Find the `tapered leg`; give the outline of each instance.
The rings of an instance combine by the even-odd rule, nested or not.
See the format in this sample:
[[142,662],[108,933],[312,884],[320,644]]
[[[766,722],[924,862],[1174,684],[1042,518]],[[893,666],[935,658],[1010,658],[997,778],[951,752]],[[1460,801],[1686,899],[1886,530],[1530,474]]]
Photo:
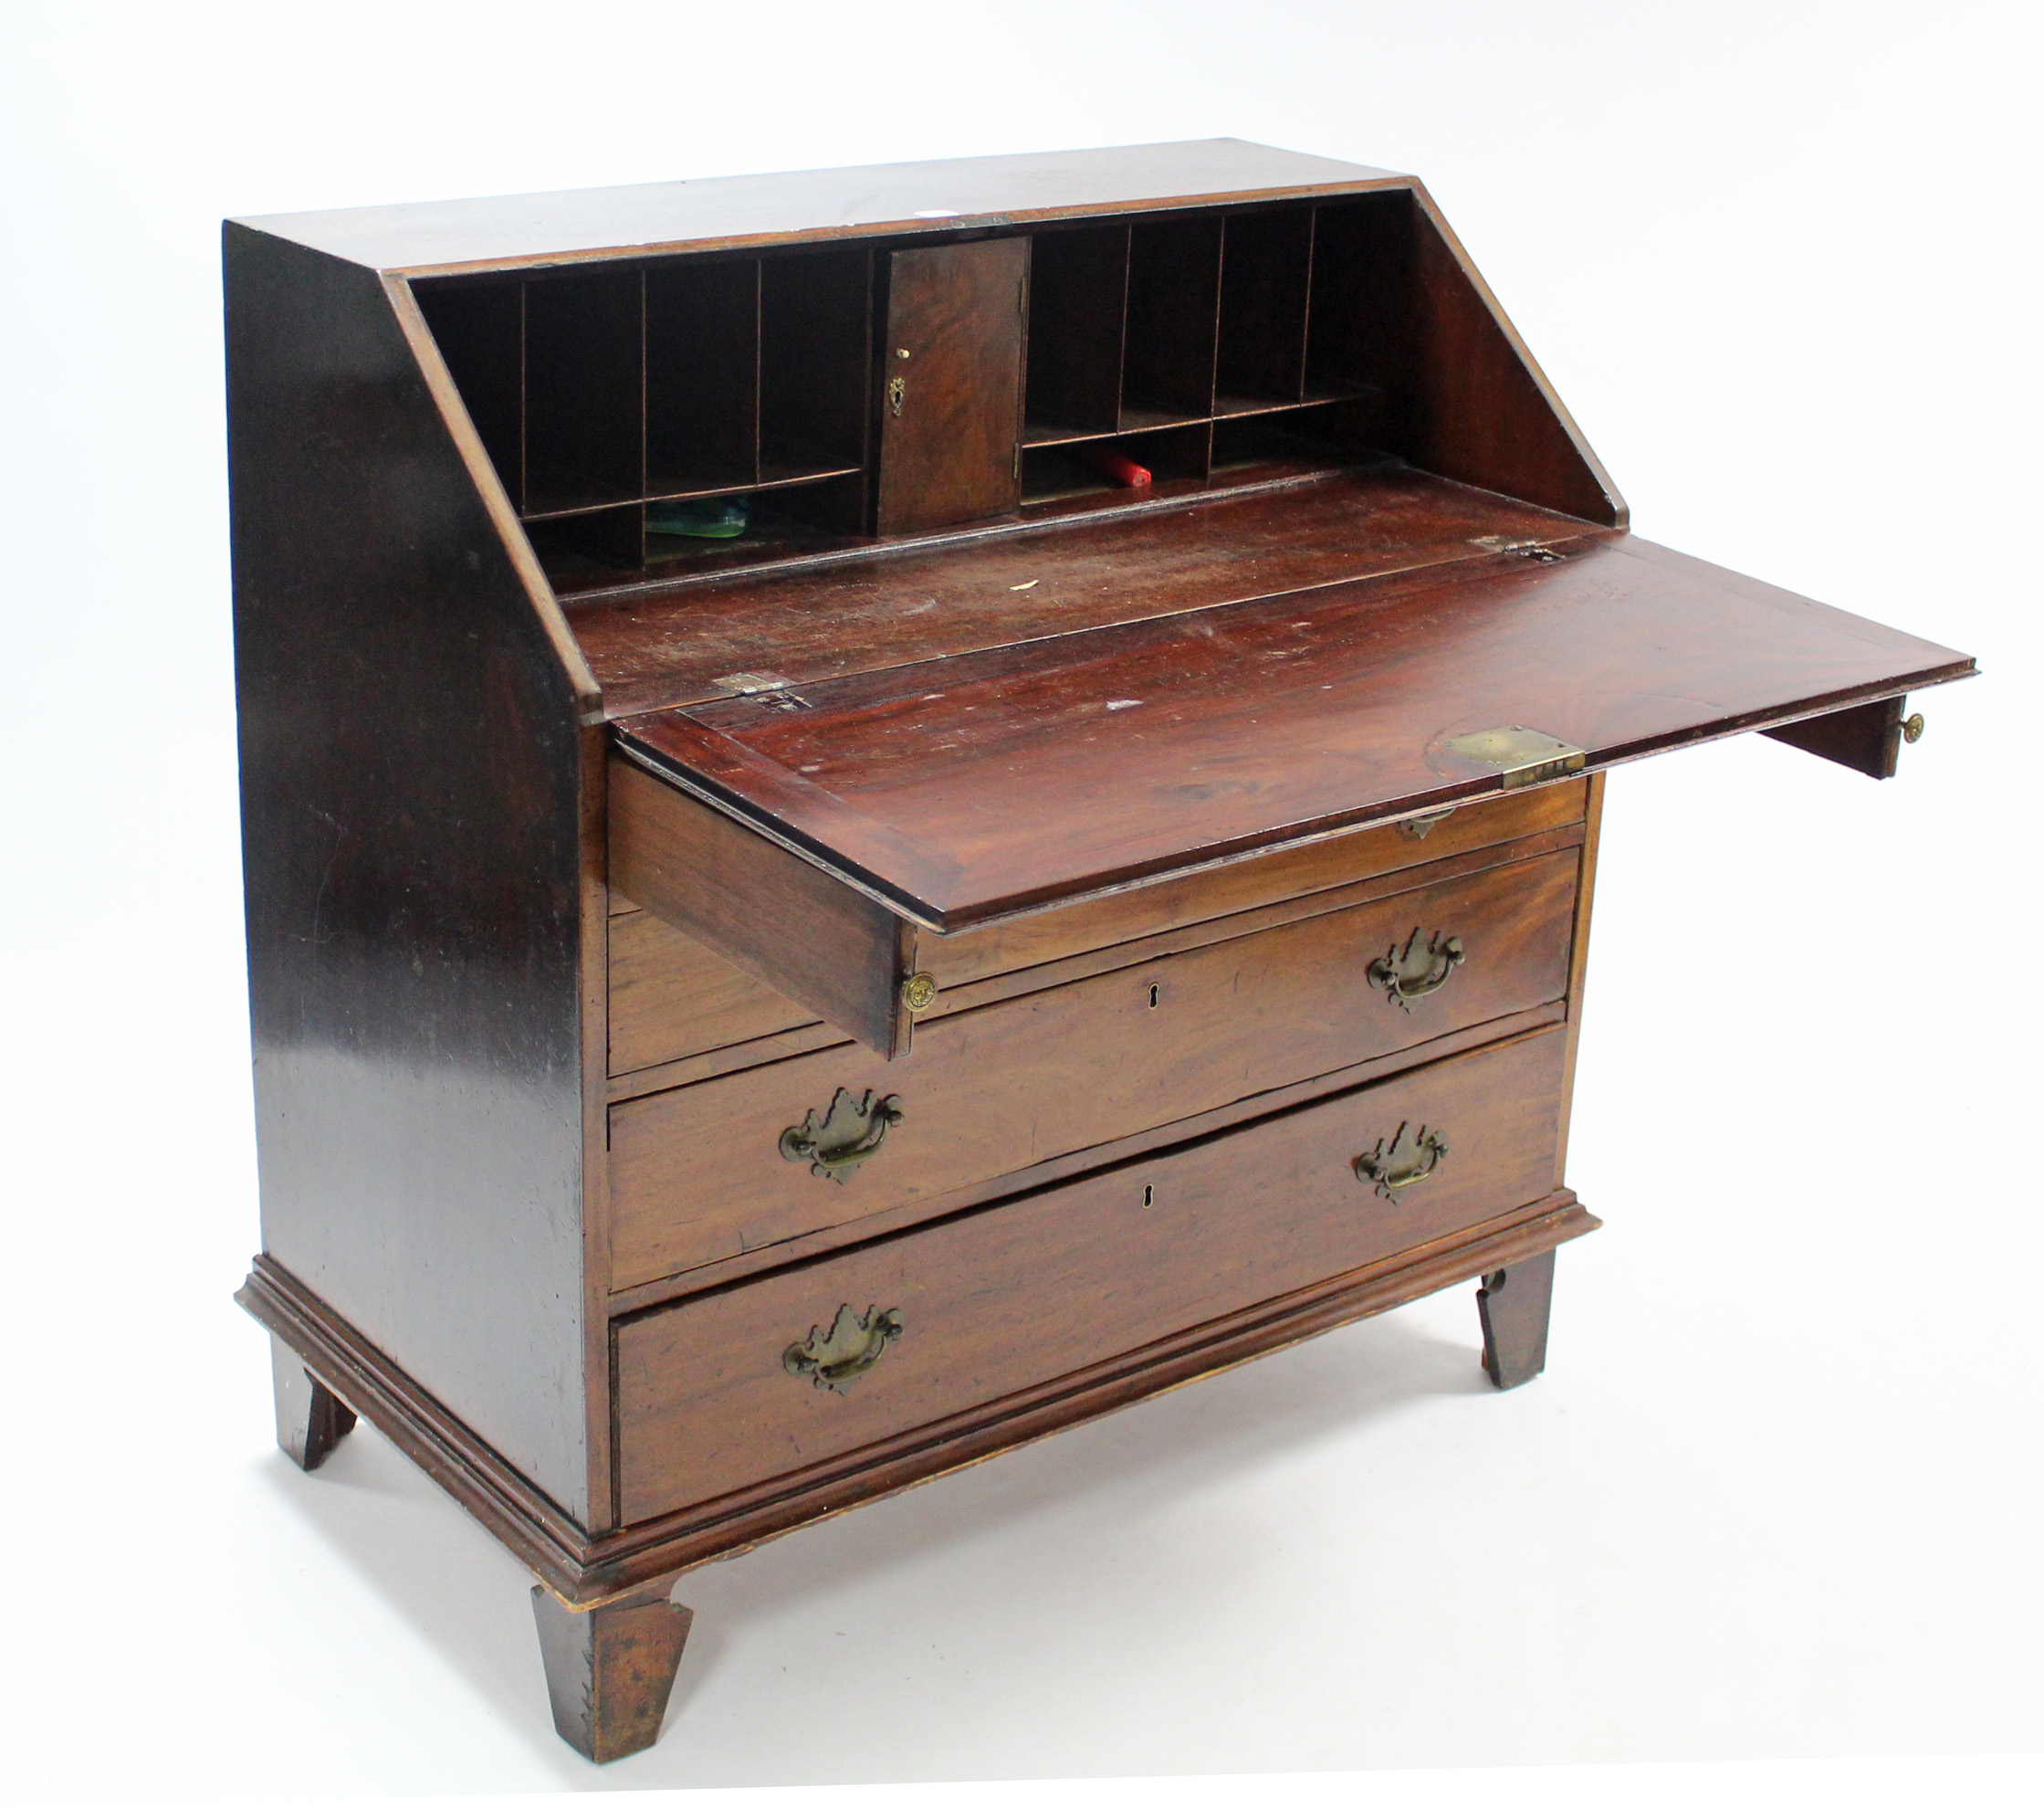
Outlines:
[[656,1741],[693,1616],[690,1609],[666,1600],[673,1577],[586,1612],[573,1612],[542,1586],[531,1592],[554,1720],[561,1737],[592,1761],[603,1764],[649,1748]]
[[1540,1374],[1546,1362],[1556,1252],[1551,1250],[1483,1277],[1477,1297],[1483,1338],[1483,1365],[1494,1384],[1502,1389],[1515,1387]]
[[317,1470],[356,1424],[356,1415],[307,1370],[300,1357],[273,1334],[271,1340],[274,1395],[278,1445],[303,1470]]

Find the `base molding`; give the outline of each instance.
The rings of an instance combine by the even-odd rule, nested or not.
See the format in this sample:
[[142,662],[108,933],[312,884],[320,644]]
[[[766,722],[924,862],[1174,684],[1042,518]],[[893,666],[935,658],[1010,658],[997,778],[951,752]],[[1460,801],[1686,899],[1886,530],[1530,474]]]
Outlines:
[[458,1417],[368,1341],[322,1298],[267,1255],[258,1255],[235,1301],[293,1351],[325,1386],[359,1416],[370,1422],[552,1589],[568,1600],[592,1550],[589,1533],[569,1513],[508,1462]]
[[1114,1360],[772,1482],[616,1531],[592,1535],[381,1353],[278,1263],[260,1255],[236,1301],[293,1350],[341,1402],[375,1425],[498,1539],[570,1609],[591,1609],[673,1575],[1274,1351],[1546,1253],[1600,1225],[1565,1188],[1525,1208],[1458,1235],[1158,1341]]

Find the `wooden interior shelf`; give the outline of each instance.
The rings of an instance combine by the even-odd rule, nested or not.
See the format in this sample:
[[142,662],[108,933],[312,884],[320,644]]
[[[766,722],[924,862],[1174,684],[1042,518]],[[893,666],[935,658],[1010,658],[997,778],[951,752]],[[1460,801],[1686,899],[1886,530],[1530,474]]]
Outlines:
[[[920,292],[896,283],[892,257],[833,248],[650,259],[634,265],[422,281],[418,300],[498,474],[557,592],[573,597],[842,552],[948,523],[889,510],[876,457],[898,398],[890,384],[912,384],[919,410],[961,373],[924,363],[910,372],[885,342],[886,310]],[[1362,300],[1410,279],[1397,253],[1410,231],[1409,197],[1392,192],[1328,204],[1198,212],[1011,235],[1021,254],[1022,328],[1011,348],[1022,395],[1013,433],[967,453],[948,441],[947,459],[981,459],[950,505],[959,523],[1089,513],[1211,491],[1276,460],[1326,470],[1400,448],[1394,397],[1400,310]],[[646,507],[724,500],[746,510],[729,540],[668,529]],[[1238,429],[1257,420],[1284,424],[1284,439]]]
[[[871,258],[864,250],[672,260],[642,266],[421,285],[420,303],[464,397],[475,396],[477,428],[550,578],[570,594],[675,568],[723,569],[835,544],[864,529]],[[746,504],[745,548],[660,529],[646,505],[724,499]],[[752,497],[771,495],[752,523]]]

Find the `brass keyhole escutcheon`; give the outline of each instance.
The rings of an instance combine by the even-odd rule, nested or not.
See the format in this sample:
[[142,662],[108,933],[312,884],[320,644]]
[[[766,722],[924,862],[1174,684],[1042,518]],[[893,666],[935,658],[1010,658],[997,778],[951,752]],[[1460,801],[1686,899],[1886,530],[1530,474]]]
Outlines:
[[1158,1007],[1160,1000],[1160,986],[1157,983],[1150,983],[1148,988],[1148,1008],[1154,1010]]
[[938,992],[938,986],[933,976],[927,972],[918,972],[910,975],[902,984],[902,995],[905,1005],[912,1013],[918,1013],[928,1010],[936,1001]]
[[891,414],[898,419],[903,414],[907,385],[905,377],[897,375],[890,379],[886,386],[886,394]]

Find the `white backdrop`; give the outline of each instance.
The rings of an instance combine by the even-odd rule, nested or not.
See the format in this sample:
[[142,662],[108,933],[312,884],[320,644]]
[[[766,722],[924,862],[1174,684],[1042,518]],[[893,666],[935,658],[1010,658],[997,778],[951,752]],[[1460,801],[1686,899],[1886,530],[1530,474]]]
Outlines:
[[[1180,4],[982,5],[15,5],[0,21],[5,234],[5,844],[7,1623],[0,1782],[36,1801],[378,1797],[739,1785],[1809,1761],[1746,1770],[1531,1773],[1470,1791],[1549,1785],[1592,1803],[1735,1787],[1987,1800],[2021,1769],[1849,1761],[2038,1750],[2044,1594],[2036,1540],[2040,1209],[2036,1169],[2038,525],[2034,8],[1981,4]],[[1609,1228],[1563,1253],[1550,1373],[1509,1396],[1481,1382],[1469,1288],[1352,1329],[690,1577],[697,1624],[662,1745],[600,1773],[554,1741],[519,1569],[369,1432],[309,1480],[271,1448],[263,1338],[227,1301],[257,1239],[238,908],[216,259],[221,215],[1225,133],[1421,173],[1631,502],[1641,533],[1979,655],[1987,677],[1920,699],[1931,731],[1884,786],[1756,739],[1625,769],[1611,779],[1570,1179]],[[1374,1801],[1449,1800],[1412,1777],[1356,1782]]]

